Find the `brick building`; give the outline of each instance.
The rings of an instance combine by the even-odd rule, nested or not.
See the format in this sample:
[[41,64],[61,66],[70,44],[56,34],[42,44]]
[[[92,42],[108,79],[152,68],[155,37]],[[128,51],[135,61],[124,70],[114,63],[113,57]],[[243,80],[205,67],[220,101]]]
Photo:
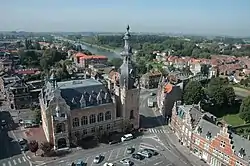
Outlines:
[[183,105],[182,106],[180,102],[176,102],[173,108],[172,113],[171,121],[170,125],[182,145],[187,146],[190,151],[198,157],[206,161],[209,165],[214,166],[245,166],[249,165],[250,153],[250,141],[232,132],[231,128],[225,123],[219,122],[216,117],[211,114],[203,112],[199,105]]

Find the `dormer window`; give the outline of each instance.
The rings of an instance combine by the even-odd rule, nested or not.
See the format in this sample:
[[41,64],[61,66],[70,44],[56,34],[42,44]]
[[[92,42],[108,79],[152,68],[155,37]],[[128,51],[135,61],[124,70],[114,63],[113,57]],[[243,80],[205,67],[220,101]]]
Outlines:
[[238,153],[238,155],[241,159],[242,158],[245,156],[245,149],[243,148],[241,148]]
[[87,107],[86,106],[86,101],[84,96],[83,94],[80,100],[80,102],[81,108]]
[[201,134],[202,132],[202,128],[199,126],[197,130],[198,134]]
[[102,100],[101,93],[99,92],[96,98],[98,104],[102,104]]
[[206,139],[209,140],[213,137],[212,136],[211,132],[208,131],[206,135]]

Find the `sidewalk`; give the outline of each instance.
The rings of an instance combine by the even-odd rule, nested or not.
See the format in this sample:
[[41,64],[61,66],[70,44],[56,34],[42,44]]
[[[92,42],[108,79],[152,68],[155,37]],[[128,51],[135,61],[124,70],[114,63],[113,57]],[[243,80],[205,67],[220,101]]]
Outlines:
[[[162,126],[164,130],[168,131],[169,132],[165,133],[166,136],[170,142],[177,150],[178,151],[191,163],[194,165],[192,166],[208,166],[208,164],[206,164],[200,160],[201,159],[192,154],[188,148],[180,144],[176,136],[173,131],[172,131],[168,125],[164,125]],[[154,113],[156,116],[160,116],[162,115],[158,112],[160,111],[154,111]]]

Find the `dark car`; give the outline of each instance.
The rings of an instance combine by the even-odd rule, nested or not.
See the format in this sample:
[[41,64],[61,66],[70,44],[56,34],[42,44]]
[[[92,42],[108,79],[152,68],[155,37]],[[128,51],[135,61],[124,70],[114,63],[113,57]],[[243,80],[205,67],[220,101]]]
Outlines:
[[121,140],[111,140],[110,142],[109,140],[109,145],[116,144],[121,142]]
[[145,157],[139,154],[132,154],[132,158],[139,160],[143,160]]
[[155,156],[159,154],[158,152],[152,149],[143,149],[146,151],[150,153]]
[[128,149],[127,147],[126,153],[131,154],[133,153],[135,149],[133,147],[129,147]]

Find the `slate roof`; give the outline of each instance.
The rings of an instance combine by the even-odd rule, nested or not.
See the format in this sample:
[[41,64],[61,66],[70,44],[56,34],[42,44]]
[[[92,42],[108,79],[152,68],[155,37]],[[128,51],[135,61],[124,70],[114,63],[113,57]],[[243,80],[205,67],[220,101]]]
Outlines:
[[201,106],[197,105],[179,105],[181,106],[177,106],[186,113],[190,112],[188,113],[190,114],[192,119],[192,123],[193,127],[197,126],[197,125],[202,117],[203,116],[203,112],[202,111],[199,107]]
[[[57,87],[59,88],[61,92],[61,96],[65,99],[66,103],[70,106],[71,109],[82,108],[92,106],[96,106],[102,104],[110,103],[112,102],[111,95],[107,89],[102,83],[97,80],[90,78],[91,79],[76,80],[66,81],[57,83]],[[51,93],[53,88],[51,83],[48,83],[46,88],[45,91],[46,92],[45,96],[47,96],[47,100],[49,100],[53,97],[53,93]]]
[[[245,161],[249,161],[250,159],[250,141],[234,133],[229,130],[231,134],[233,149],[235,153],[235,155],[238,155],[241,150],[245,151],[244,152],[243,158]],[[212,134],[211,135],[212,139],[214,137],[219,133],[222,128],[213,123],[209,122],[209,121],[202,118],[199,122],[197,126],[198,126],[196,130],[198,130],[199,126],[201,128],[201,132],[200,135],[205,138],[208,132]]]

